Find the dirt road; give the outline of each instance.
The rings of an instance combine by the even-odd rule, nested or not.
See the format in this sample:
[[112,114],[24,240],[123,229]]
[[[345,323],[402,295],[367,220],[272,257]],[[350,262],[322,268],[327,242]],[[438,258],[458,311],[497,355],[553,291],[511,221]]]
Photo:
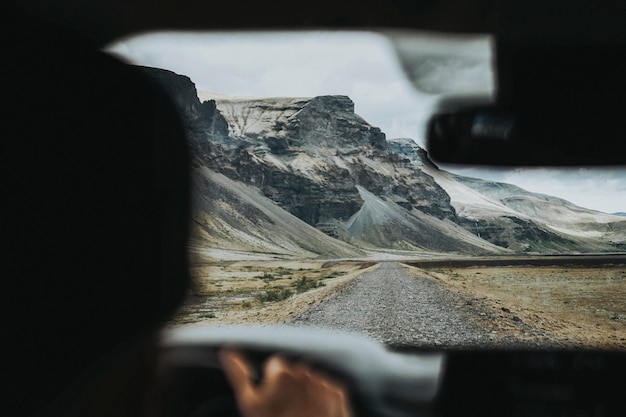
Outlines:
[[364,274],[341,292],[316,305],[292,319],[293,324],[323,327],[355,332],[365,334],[390,346],[411,346],[456,348],[498,346],[525,343],[506,336],[501,337],[496,330],[496,322],[490,319],[490,311],[462,296],[445,288],[441,283],[425,274],[421,276],[409,273],[397,262],[384,262],[377,270]]

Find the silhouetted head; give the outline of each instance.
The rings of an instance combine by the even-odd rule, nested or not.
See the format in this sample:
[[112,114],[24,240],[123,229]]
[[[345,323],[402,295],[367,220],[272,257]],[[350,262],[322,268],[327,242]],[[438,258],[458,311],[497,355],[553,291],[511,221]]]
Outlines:
[[3,193],[2,238],[4,242],[2,271],[4,319],[9,325],[9,372],[4,374],[11,388],[9,405],[17,411],[9,415],[34,415],[73,384],[98,372],[123,352],[150,338],[182,301],[189,280],[186,251],[188,204],[187,146],[178,117],[166,97],[140,71],[81,45],[73,36],[17,16],[4,30],[14,41],[4,57],[2,144]]

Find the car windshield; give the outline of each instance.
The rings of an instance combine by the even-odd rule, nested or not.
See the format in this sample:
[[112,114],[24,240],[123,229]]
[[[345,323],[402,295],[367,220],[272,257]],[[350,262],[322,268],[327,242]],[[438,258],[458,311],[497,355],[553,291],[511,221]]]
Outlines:
[[315,326],[365,334],[391,347],[437,349],[520,347],[606,349],[626,349],[626,176],[623,168],[501,168],[450,166],[434,163],[424,148],[425,126],[441,98],[468,95],[492,99],[495,89],[492,41],[489,36],[459,37],[420,33],[323,32],[231,33],[181,33],[161,32],[123,39],[105,49],[131,64],[140,65],[170,93],[184,120],[192,152],[194,202],[191,217],[190,259],[195,285],[171,326],[215,326],[242,323],[281,323],[297,326]]

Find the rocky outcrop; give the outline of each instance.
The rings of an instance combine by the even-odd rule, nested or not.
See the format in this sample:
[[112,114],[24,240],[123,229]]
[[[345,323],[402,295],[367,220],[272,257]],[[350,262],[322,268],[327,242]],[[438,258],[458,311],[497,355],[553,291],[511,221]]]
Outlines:
[[195,85],[190,78],[167,70],[148,67],[139,67],[163,88],[173,101],[181,116],[187,136],[195,157],[200,158],[206,165],[218,170],[225,156],[223,148],[225,144],[230,144],[228,123],[216,106],[215,101],[206,101],[202,102],[198,99]]
[[[436,165],[429,159],[426,151],[416,144],[414,140],[406,138],[388,140],[388,147],[391,158],[397,166],[404,169],[405,175],[399,176],[398,183],[394,188],[394,194],[405,199],[409,204],[399,204],[410,210],[415,209],[442,219],[448,219],[456,221],[457,215],[447,192],[437,183],[435,179],[423,170],[424,166],[428,166],[437,169]],[[415,193],[416,189],[420,192]]]
[[324,96],[312,98],[216,99],[217,106],[229,122],[231,135],[237,140],[237,147],[231,146],[229,153],[231,171],[223,173],[235,180],[258,187],[263,194],[300,219],[334,237],[346,237],[345,222],[361,208],[363,201],[357,189],[360,186],[381,197],[385,197],[409,211],[415,209],[439,218],[453,219],[455,214],[447,195],[432,178],[420,170],[421,158],[427,159],[425,153],[410,138],[386,142],[385,135],[379,129],[370,125],[354,112],[354,103],[346,96]]
[[386,148],[385,134],[378,128],[372,126],[354,113],[354,104],[350,98],[345,96],[321,96],[310,98],[275,98],[253,99],[216,99],[218,108],[228,121],[233,145],[266,146],[274,154],[284,154],[295,148],[311,146],[318,148],[341,148],[346,147],[352,149],[359,146],[371,146],[382,150]]
[[578,242],[560,235],[532,221],[513,216],[506,216],[504,215],[496,218],[486,219],[476,219],[460,218],[459,221],[464,228],[477,236],[490,242],[498,246],[509,249],[519,253],[527,252],[534,253],[569,253],[578,246]]
[[238,150],[234,153],[231,166],[236,177],[232,178],[257,187],[264,195],[289,212],[312,226],[317,226],[321,223],[331,223],[335,220],[346,220],[360,208],[361,201],[352,179],[346,170],[333,165],[317,164],[310,166],[305,166],[310,160],[305,153],[285,160],[278,160],[270,154],[261,152],[255,148]]
[[385,134],[378,128],[370,125],[354,112],[354,104],[351,99],[345,96],[322,96],[311,99],[298,113],[294,115],[285,127],[290,145],[303,146],[310,145],[318,147],[341,148],[373,147],[375,149],[384,150],[386,146]]

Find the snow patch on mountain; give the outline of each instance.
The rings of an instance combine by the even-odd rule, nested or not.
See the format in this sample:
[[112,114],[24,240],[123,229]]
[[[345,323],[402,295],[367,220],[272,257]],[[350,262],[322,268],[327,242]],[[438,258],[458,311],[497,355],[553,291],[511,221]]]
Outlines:
[[197,96],[204,100],[215,100],[218,109],[228,122],[231,135],[236,137],[240,136],[266,134],[277,136],[281,136],[282,127],[309,102],[312,98],[291,98],[281,97],[259,98],[225,96],[206,92],[199,92]]
[[448,193],[451,199],[451,203],[458,215],[470,219],[491,219],[500,217],[504,215],[521,216],[519,213],[503,204],[484,195],[457,181],[454,175],[445,171],[440,170],[432,165],[425,164],[422,170],[434,178],[437,183]]
[[482,194],[500,202],[507,207],[554,230],[568,235],[580,237],[601,238],[609,233],[612,240],[620,240],[618,229],[626,228],[626,219],[618,216],[584,208],[560,198],[539,193],[531,192],[514,185],[454,175],[454,178],[459,182],[466,185]]

